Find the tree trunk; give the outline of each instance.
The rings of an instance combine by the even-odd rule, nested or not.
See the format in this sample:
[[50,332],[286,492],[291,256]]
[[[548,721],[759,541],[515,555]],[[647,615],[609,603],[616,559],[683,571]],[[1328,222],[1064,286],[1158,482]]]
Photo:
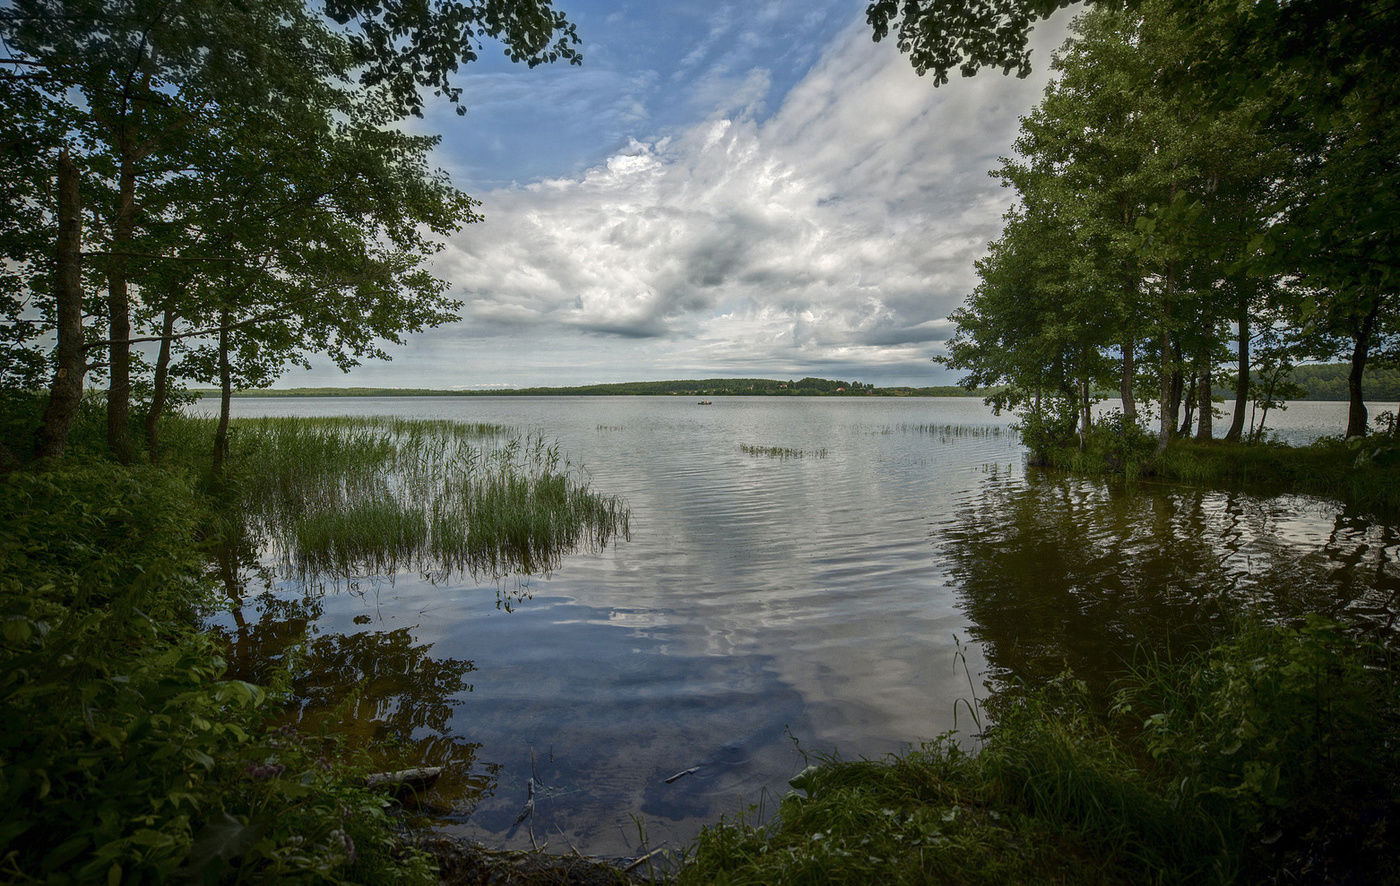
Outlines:
[[1087,451],[1087,444],[1091,429],[1092,418],[1089,400],[1089,382],[1087,378],[1081,378],[1078,387],[1078,410],[1080,417],[1079,448],[1081,452]]
[[1211,368],[1208,362],[1202,369],[1199,377],[1197,395],[1198,403],[1197,407],[1198,413],[1196,438],[1197,442],[1210,442],[1213,438],[1213,384]]
[[1251,442],[1257,443],[1261,440],[1265,427],[1270,404],[1274,402],[1274,392],[1278,379],[1278,374],[1272,374],[1266,384],[1266,389],[1263,397],[1257,426],[1252,430]]
[[1250,389],[1250,332],[1249,291],[1246,283],[1240,282],[1239,289],[1238,314],[1237,318],[1238,332],[1238,353],[1237,376],[1234,409],[1231,425],[1225,437],[1227,442],[1237,442],[1242,438]]
[[1133,383],[1135,375],[1135,343],[1130,337],[1122,346],[1122,374],[1120,384],[1120,395],[1123,407],[1124,422],[1125,426],[1135,424],[1137,420],[1137,409],[1133,393]]
[[213,468],[216,484],[220,480],[228,454],[228,429],[231,407],[231,368],[229,358],[229,328],[231,321],[229,309],[221,310],[218,346],[218,354],[221,390],[220,415],[214,443]]
[[1174,384],[1175,392],[1175,399],[1184,405],[1183,421],[1177,432],[1177,436],[1183,438],[1188,435],[1192,424],[1197,399],[1196,394],[1198,382],[1198,375],[1193,372],[1188,383],[1180,375]]
[[130,463],[134,458],[130,426],[130,299],[128,287],[128,259],[124,253],[130,249],[135,227],[135,163],[130,146],[123,144],[119,177],[119,204],[113,231],[113,254],[108,266],[109,362],[109,383],[107,417],[108,444],[113,456],[123,463]]
[[54,288],[56,306],[57,366],[48,403],[36,433],[35,456],[40,459],[61,457],[81,401],[86,370],[82,309],[82,232],[79,173],[65,148],[60,154],[58,161],[58,236],[55,267]]
[[161,341],[153,379],[152,401],[145,422],[145,433],[149,458],[153,464],[159,460],[159,424],[168,396],[168,378],[171,359],[173,329],[175,320],[175,312],[167,307],[162,318]]
[[1164,297],[1160,336],[1160,411],[1158,441],[1156,449],[1159,453],[1166,449],[1171,439],[1176,412],[1175,405],[1172,401],[1172,377],[1174,373],[1172,356],[1171,327],[1172,302],[1174,295],[1174,264],[1168,262],[1164,290]]
[[1197,361],[1196,380],[1197,387],[1191,392],[1197,403],[1197,428],[1195,438],[1197,442],[1207,442],[1213,439],[1213,364],[1216,339],[1215,332],[1215,319],[1213,310],[1208,308],[1203,313],[1200,328],[1203,344]]
[[1346,437],[1364,436],[1367,432],[1368,414],[1363,398],[1362,381],[1374,327],[1380,308],[1380,300],[1377,296],[1368,314],[1354,327],[1354,345],[1348,379],[1349,405]]

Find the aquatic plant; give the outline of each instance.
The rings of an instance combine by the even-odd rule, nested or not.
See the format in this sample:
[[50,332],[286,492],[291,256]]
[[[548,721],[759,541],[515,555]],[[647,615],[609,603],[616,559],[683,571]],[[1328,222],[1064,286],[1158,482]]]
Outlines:
[[499,425],[389,419],[324,419],[278,418],[235,421],[232,438],[239,465],[239,502],[250,530],[264,538],[289,575],[381,574],[412,566],[439,578],[455,572],[493,576],[549,573],[565,554],[581,547],[598,549],[629,532],[629,511],[620,499],[595,492],[572,463],[542,437],[513,435]]
[[1011,433],[1011,429],[1001,425],[930,424],[901,423],[897,428],[901,433],[937,436],[945,442],[950,439],[971,437],[975,438],[996,437]]
[[783,459],[796,458],[823,458],[828,455],[828,451],[825,447],[815,450],[802,450],[782,447],[741,444],[739,449],[744,453],[752,455]]

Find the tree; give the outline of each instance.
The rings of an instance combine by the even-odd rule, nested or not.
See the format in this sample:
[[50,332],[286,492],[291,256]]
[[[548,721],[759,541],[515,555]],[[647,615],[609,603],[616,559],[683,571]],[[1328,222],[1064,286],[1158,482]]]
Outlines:
[[[1175,19],[1189,51],[1186,64],[1167,72],[1166,84],[1191,93],[1207,124],[1225,121],[1250,138],[1260,138],[1298,159],[1292,168],[1254,181],[1272,181],[1279,186],[1266,197],[1252,195],[1262,227],[1231,260],[1275,276],[1298,275],[1315,293],[1309,316],[1326,318],[1348,339],[1354,382],[1347,434],[1364,433],[1366,417],[1360,381],[1377,334],[1386,335],[1397,276],[1396,222],[1399,217],[1400,168],[1395,149],[1400,133],[1400,53],[1395,53],[1393,35],[1400,31],[1400,4],[1346,0],[1336,3],[1234,3],[1223,0],[1091,0],[1091,6],[1140,12],[1150,20]],[[876,41],[895,33],[898,46],[921,74],[931,71],[941,85],[955,66],[966,76],[988,66],[1025,76],[1031,68],[1026,36],[1035,22],[1067,4],[1053,0],[874,0],[866,11]],[[1202,194],[1183,189],[1149,215],[1154,224],[1188,230],[1198,224]],[[1172,268],[1164,290],[1176,291],[1179,268]],[[1238,314],[1243,288],[1236,284],[1233,313]],[[1241,343],[1249,341],[1245,323],[1236,321]],[[1198,213],[1182,227],[1183,208]],[[1240,372],[1239,385],[1248,385],[1248,372]],[[1162,438],[1169,436],[1164,415]],[[1168,352],[1165,336],[1159,349]]]
[[969,371],[960,383],[969,389],[995,388],[988,401],[996,410],[1017,409],[1026,413],[1022,432],[1031,446],[1041,450],[1078,430],[1081,448],[1086,444],[1091,421],[1091,392],[1112,377],[1113,368],[1099,344],[1105,292],[1093,261],[1077,248],[1076,232],[1050,201],[1029,201],[1027,207],[1010,211],[1002,238],[990,245],[988,256],[977,263],[981,282],[964,307],[952,315],[958,329],[948,344],[948,355],[937,360],[950,367]]
[[58,162],[58,233],[54,273],[54,294],[56,321],[56,367],[49,400],[36,435],[35,456],[41,459],[61,456],[81,401],[86,370],[86,351],[83,336],[83,293],[81,259],[82,226],[79,173],[66,151],[60,154]]
[[894,29],[899,50],[908,55],[918,74],[933,72],[936,86],[947,84],[949,72],[956,66],[964,76],[971,76],[984,67],[1000,68],[1006,75],[1014,71],[1021,78],[1031,71],[1028,37],[1033,23],[1070,4],[1071,0],[874,0],[867,6],[867,21],[872,26],[875,40],[883,40]]
[[[63,123],[35,167],[53,170],[58,151],[66,147],[84,178],[82,190],[93,211],[84,258],[103,274],[109,446],[124,461],[133,455],[130,427],[133,323],[159,314],[163,350],[193,330],[175,331],[179,304],[186,318],[254,324],[232,308],[230,286],[247,282],[228,267],[239,262],[263,275],[261,293],[300,291],[300,302],[283,300],[278,317],[295,305],[316,306],[313,290],[387,294],[396,285],[412,291],[397,310],[366,309],[368,335],[387,337],[447,318],[448,304],[415,268],[431,248],[427,239],[404,231],[418,222],[439,233],[473,219],[469,202],[419,162],[426,147],[393,130],[396,119],[421,112],[423,87],[460,104],[460,89],[452,83],[460,64],[476,59],[483,39],[501,39],[510,58],[532,65],[559,60],[580,61],[574,27],[545,0],[325,1],[324,16],[296,0],[254,0],[234,5],[213,0],[134,0],[116,5],[98,0],[15,0],[0,10],[0,35],[10,52],[0,69],[0,96],[8,112],[46,106],[60,109]],[[259,132],[288,134],[287,125],[308,127],[291,140],[305,146],[333,120],[337,143],[361,148],[355,175],[377,167],[387,174],[332,182],[287,152],[259,154],[261,181],[285,181],[297,204],[323,213],[316,224],[306,213],[289,215],[306,225],[299,243],[329,231],[326,213],[343,212],[334,243],[348,249],[356,268],[274,260],[250,244],[233,242],[207,210],[205,183],[231,187],[232,166],[209,158],[243,157]],[[388,209],[354,237],[372,188],[395,182],[376,196],[393,201],[412,191],[420,202],[404,212]],[[331,333],[324,313],[299,328],[302,345],[335,347],[357,336],[346,327]],[[273,203],[239,206],[240,237],[250,234],[252,218],[277,211]],[[52,220],[55,207],[31,196],[6,202]],[[53,320],[6,329],[22,346]],[[29,252],[53,253],[33,246],[50,223],[30,226]],[[361,355],[383,353],[363,341],[349,349]],[[428,297],[422,313],[402,309],[403,304]],[[331,239],[311,254],[331,261]],[[17,344],[6,348],[7,360],[26,352]]]
[[[1191,239],[1201,239],[1205,205],[1224,215],[1225,203],[1209,196],[1219,188],[1223,167],[1205,146],[1221,138],[1214,125],[1202,127],[1189,95],[1172,84],[1171,73],[1182,64],[1184,43],[1173,19],[1096,10],[1075,21],[1076,38],[1054,57],[1053,67],[1059,75],[1035,110],[1023,118],[1016,159],[1004,159],[997,175],[1017,190],[1024,212],[1010,218],[1014,227],[1033,220],[1041,231],[1024,253],[1064,254],[1052,262],[1043,257],[1013,259],[1019,264],[1041,265],[1019,297],[1034,300],[1038,308],[1029,314],[1004,311],[986,322],[1021,322],[1055,329],[1052,335],[1037,334],[1040,362],[1056,358],[1043,348],[1049,340],[1068,350],[1065,356],[1079,365],[1078,387],[1086,391],[1090,363],[1116,364],[1116,379],[1095,380],[1119,387],[1129,427],[1137,421],[1135,386],[1154,375],[1137,353],[1156,349],[1161,445],[1177,432],[1175,420],[1185,399],[1188,419],[1201,399],[1200,435],[1211,434],[1211,377],[1220,343],[1217,333],[1222,266],[1205,251],[1190,252]],[[994,262],[979,266],[984,276],[1018,254],[993,247]],[[1080,440],[1083,447],[1090,426],[1087,402],[1080,402]],[[1145,227],[1140,220],[1165,204],[1170,208]],[[968,311],[956,315],[961,330],[972,320]]]

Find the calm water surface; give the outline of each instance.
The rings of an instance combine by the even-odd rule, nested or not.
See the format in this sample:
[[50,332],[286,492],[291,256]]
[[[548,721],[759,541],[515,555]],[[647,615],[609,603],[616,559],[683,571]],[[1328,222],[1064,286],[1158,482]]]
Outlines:
[[[395,736],[426,762],[455,761],[456,808],[446,827],[496,846],[529,847],[527,830],[506,836],[525,799],[527,779],[539,781],[533,836],[553,850],[620,856],[637,852],[642,820],[651,847],[684,845],[702,825],[782,793],[803,762],[798,749],[874,757],[970,724],[966,704],[992,680],[1054,676],[1066,666],[1104,686],[1126,657],[1206,640],[1227,613],[1247,604],[1281,615],[1316,609],[1384,631],[1391,628],[1399,585],[1395,529],[1326,501],[1142,485],[1135,489],[1027,470],[1010,424],[973,399],[718,398],[705,408],[688,397],[235,399],[234,415],[387,415],[498,423],[558,441],[598,492],[623,496],[632,510],[631,537],[600,552],[572,553],[553,574],[491,583],[460,579],[434,583],[412,572],[341,584],[316,595],[284,582],[219,622],[247,656],[303,626],[313,631],[309,655],[318,668],[368,685],[355,710],[362,730]],[[1341,428],[1346,404],[1300,403],[1278,418],[1285,436],[1300,442]],[[741,445],[801,451],[804,457],[778,458],[744,452]]]

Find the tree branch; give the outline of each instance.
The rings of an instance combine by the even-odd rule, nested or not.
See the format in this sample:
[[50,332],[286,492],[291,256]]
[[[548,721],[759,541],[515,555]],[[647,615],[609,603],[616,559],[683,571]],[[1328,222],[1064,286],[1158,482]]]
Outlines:
[[[169,336],[170,341],[188,338],[206,336],[225,331],[230,331],[268,321],[289,319],[295,315],[288,313],[267,313],[232,324],[216,326],[203,329],[189,331]],[[115,343],[133,344],[159,342],[166,339],[162,336],[146,336],[148,337],[128,338],[119,343],[111,340],[89,342],[84,345],[85,349],[91,349],[110,346]]]

